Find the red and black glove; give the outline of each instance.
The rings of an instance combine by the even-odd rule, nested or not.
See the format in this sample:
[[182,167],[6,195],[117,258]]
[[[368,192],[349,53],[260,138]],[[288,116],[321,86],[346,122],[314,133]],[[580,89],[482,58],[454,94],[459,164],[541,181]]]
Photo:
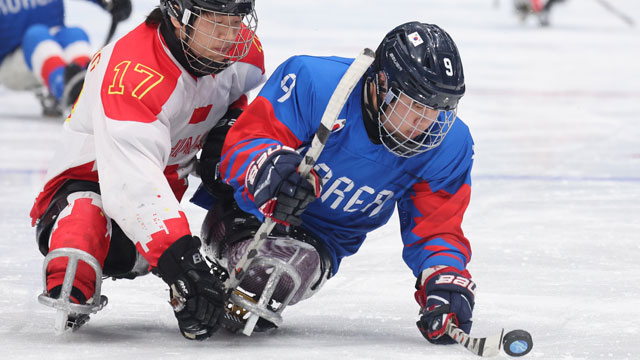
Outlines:
[[224,312],[224,307],[227,297],[221,280],[213,275],[210,268],[199,251],[201,244],[199,238],[188,235],[179,239],[163,252],[158,261],[157,270],[162,278],[170,287],[170,302],[173,308],[181,332],[185,338],[192,340],[203,340],[211,336],[219,327],[218,321]]
[[474,305],[475,290],[476,286],[467,270],[461,271],[452,267],[443,267],[439,269],[429,268],[437,271],[429,275],[415,293],[416,300],[421,305],[420,318],[416,325],[424,337],[433,344],[451,344],[456,342],[450,336],[446,335],[446,324],[451,321],[466,333],[470,332],[472,324],[472,313]]
[[316,172],[312,170],[306,177],[302,177],[297,170],[299,165],[303,159],[301,155],[291,149],[278,146],[270,149],[262,154],[250,166],[247,172],[247,179],[246,184],[247,188],[254,198],[254,202],[261,213],[279,223],[297,226],[301,224],[300,216],[305,211],[309,204],[320,196],[321,188],[321,181]]

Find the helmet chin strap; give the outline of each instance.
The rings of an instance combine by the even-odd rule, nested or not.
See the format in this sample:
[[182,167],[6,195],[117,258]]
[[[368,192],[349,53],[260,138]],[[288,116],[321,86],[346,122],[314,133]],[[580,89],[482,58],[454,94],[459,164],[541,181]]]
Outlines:
[[[201,56],[197,56],[189,49],[189,53],[194,60],[190,61],[190,65],[193,71],[197,73],[196,75],[201,76],[207,76],[212,74],[216,74],[220,72],[226,68],[226,62],[220,62]],[[212,72],[211,69],[219,69]]]
[[363,120],[367,134],[371,142],[375,144],[381,144],[378,122],[378,112],[376,102],[373,98],[372,94],[375,90],[376,86],[368,77],[365,77],[365,81],[363,83],[362,99],[361,106],[363,110]]

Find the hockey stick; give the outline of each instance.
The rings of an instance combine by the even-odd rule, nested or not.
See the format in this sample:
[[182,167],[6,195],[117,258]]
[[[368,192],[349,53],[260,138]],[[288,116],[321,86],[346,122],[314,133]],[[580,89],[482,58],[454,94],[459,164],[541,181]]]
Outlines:
[[482,357],[489,357],[497,355],[501,347],[501,341],[504,333],[504,329],[502,329],[501,333],[489,337],[481,338],[475,338],[470,336],[459,328],[451,321],[448,321],[446,327],[446,334],[448,335],[458,343],[466,348],[466,349],[475,354]]
[[[112,14],[111,23],[111,24],[106,38],[103,47],[104,47],[109,44],[114,34],[119,23],[119,22]],[[114,5],[114,1],[112,0],[102,0],[103,6],[105,10],[110,12],[113,9]]]
[[108,45],[112,38],[115,33],[117,27],[119,23],[120,22],[116,21],[114,17],[112,17],[110,28],[104,43],[103,47],[107,45]]
[[635,21],[629,16],[623,13],[623,12],[616,8],[611,5],[608,1],[604,0],[596,0],[596,1],[612,14],[620,19],[630,26],[632,27],[635,26]]
[[483,357],[490,357],[498,355],[502,346],[507,354],[514,357],[524,356],[531,351],[533,345],[531,336],[527,331],[521,330],[513,330],[504,335],[504,329],[502,329],[500,334],[487,337],[479,338],[472,337],[457,327],[452,321],[448,321],[446,325],[446,334],[448,335],[458,343],[474,354]]
[[[374,59],[374,52],[366,47],[355,59],[342,77],[329,100],[321,119],[321,123],[306,154],[298,168],[300,175],[304,178],[311,170],[323,149],[331,132],[333,126],[352,91]],[[229,293],[233,292],[241,282],[249,266],[258,253],[258,250],[264,243],[276,224],[271,218],[265,217],[265,220],[257,231],[253,240],[245,251],[233,270],[229,272],[229,277],[223,284]],[[251,334],[259,316],[253,313],[247,320],[243,333],[247,336]]]

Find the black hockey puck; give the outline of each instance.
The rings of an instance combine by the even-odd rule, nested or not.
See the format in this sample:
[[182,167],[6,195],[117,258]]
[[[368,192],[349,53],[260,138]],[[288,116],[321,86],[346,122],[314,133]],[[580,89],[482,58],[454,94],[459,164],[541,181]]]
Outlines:
[[515,357],[523,356],[530,352],[532,348],[533,344],[531,335],[527,331],[521,330],[513,330],[504,335],[502,343],[504,351],[509,355]]

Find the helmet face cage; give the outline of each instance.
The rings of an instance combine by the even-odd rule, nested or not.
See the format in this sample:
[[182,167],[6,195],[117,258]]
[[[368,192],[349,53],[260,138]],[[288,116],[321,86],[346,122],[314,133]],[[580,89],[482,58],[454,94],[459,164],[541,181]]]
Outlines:
[[456,109],[448,110],[442,110],[434,109],[412,98],[399,89],[390,88],[387,92],[379,112],[379,128],[380,138],[385,147],[397,156],[406,157],[411,157],[430,150],[440,145],[456,118]]
[[251,48],[257,26],[257,17],[253,8],[248,14],[238,15],[208,10],[199,6],[194,6],[190,9],[185,9],[181,21],[183,25],[180,29],[180,37],[182,48],[190,65],[200,76],[218,73],[246,56]]
[[398,26],[387,34],[376,51],[376,59],[366,75],[367,81],[375,84],[379,134],[383,144],[394,154],[404,157],[410,157],[437,147],[441,143],[455,121],[458,103],[465,91],[464,78],[461,60],[456,45],[447,33],[435,25],[414,22],[410,22]]

